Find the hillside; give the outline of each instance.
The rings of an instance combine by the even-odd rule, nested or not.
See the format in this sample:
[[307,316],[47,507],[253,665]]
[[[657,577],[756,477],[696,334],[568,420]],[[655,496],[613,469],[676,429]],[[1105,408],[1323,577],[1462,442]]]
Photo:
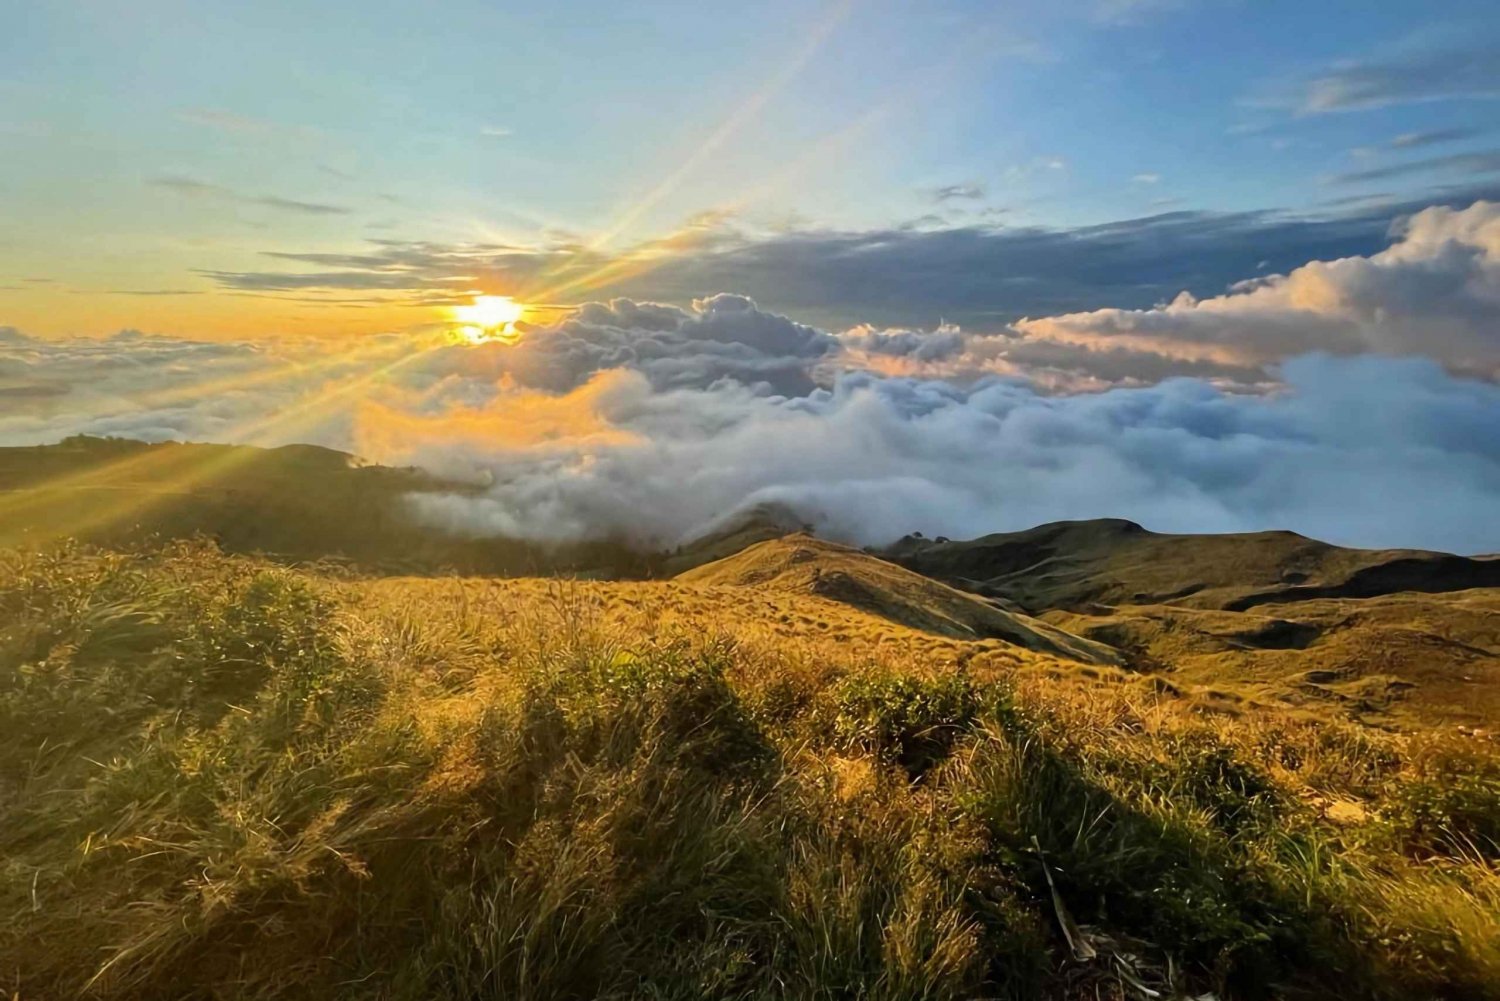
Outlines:
[[961,639],[999,639],[1029,649],[1092,664],[1118,663],[1118,654],[1106,645],[1079,638],[1039,620],[1006,610],[980,598],[954,589],[857,550],[800,534],[754,544],[737,554],[680,574],[678,580],[692,585],[753,588],[762,593],[772,591],[842,603],[911,628]]
[[[1449,729],[1390,734],[1334,713],[1221,703],[1209,693],[992,639],[957,638],[962,600],[852,551],[795,537],[679,580],[632,582],[375,577],[290,568],[193,544],[119,554],[76,551],[0,557],[0,976],[14,998],[732,998],[1294,998],[1500,998],[1500,749],[1491,738]],[[809,563],[859,583],[857,602],[808,593]],[[882,603],[896,601],[944,621],[904,625]]]
[[1496,562],[1425,553],[1350,551],[1293,535],[1161,536],[1120,521],[1057,524],[968,542],[907,538],[881,555],[813,538],[782,508],[753,509],[668,554],[445,537],[408,519],[408,494],[465,487],[307,447],[273,450],[84,440],[0,452],[0,525],[19,549],[0,552],[0,981],[15,998],[695,998],[1222,998],[1500,998],[1500,588],[1482,587]]
[[615,576],[639,575],[647,570],[643,558],[624,545],[611,542],[545,546],[513,539],[455,537],[417,522],[410,516],[409,495],[426,492],[470,492],[471,486],[441,480],[419,470],[366,464],[345,453],[303,444],[277,448],[172,442],[153,444],[117,439],[75,437],[54,445],[0,449],[0,547],[48,545],[64,538],[110,544],[209,536],[227,552],[260,553],[295,561],[334,559],[379,572],[574,573]]
[[1192,608],[1246,610],[1261,605],[1317,598],[1360,598],[1405,591],[1443,592],[1480,587],[1500,587],[1500,560],[1407,550],[1358,550],[1339,547],[1284,531],[1217,535],[1175,535],[1150,532],[1130,521],[1106,519],[1047,524],[1022,532],[992,534],[968,541],[932,540],[909,536],[879,552],[884,558],[962,588],[1012,601],[1034,613],[1051,608],[1086,610],[1090,606],[1173,604]]

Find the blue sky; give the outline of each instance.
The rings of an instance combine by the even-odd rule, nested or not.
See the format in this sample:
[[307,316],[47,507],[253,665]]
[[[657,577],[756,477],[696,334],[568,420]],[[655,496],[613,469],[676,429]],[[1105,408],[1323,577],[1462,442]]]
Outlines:
[[[0,87],[0,322],[43,333],[102,333],[123,326],[206,335],[287,329],[355,332],[421,322],[452,285],[370,291],[367,281],[279,290],[222,276],[322,268],[286,255],[360,255],[388,240],[435,250],[482,245],[528,254],[642,255],[668,258],[692,279],[634,267],[549,295],[566,303],[622,290],[678,298],[743,289],[777,304],[770,273],[738,275],[679,258],[734,244],[739,262],[788,243],[851,234],[1056,232],[1177,212],[1218,224],[1222,266],[1185,270],[1159,226],[1141,234],[1143,253],[1179,261],[1138,281],[1147,300],[1180,283],[1210,294],[1263,262],[1290,269],[1305,248],[1255,212],[1327,222],[1326,245],[1353,253],[1377,250],[1393,211],[1431,201],[1468,201],[1500,185],[1500,16],[1490,2],[1400,3],[1125,0],[857,2],[488,4],[121,2],[24,4],[2,0]],[[879,273],[788,302],[831,322],[935,322],[947,305],[940,297],[895,310],[860,292],[888,283]],[[1030,300],[1015,298],[984,258],[945,311],[976,318],[1034,313]],[[551,293],[490,255],[472,292]],[[1076,308],[1107,305],[1084,295]]]

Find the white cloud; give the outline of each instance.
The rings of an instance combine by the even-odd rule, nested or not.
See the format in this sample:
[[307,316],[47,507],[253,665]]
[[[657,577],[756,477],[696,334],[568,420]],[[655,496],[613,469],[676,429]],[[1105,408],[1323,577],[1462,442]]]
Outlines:
[[1478,202],[1463,211],[1437,207],[1419,212],[1403,225],[1393,246],[1375,255],[1309,263],[1288,273],[1246,281],[1226,295],[1200,300],[1184,294],[1166,306],[1145,310],[1109,309],[1024,321],[1015,325],[1022,336],[1088,348],[1127,347],[1174,357],[1243,365],[1262,364],[1309,350],[1428,355],[1455,369],[1500,377],[1500,204]]
[[[1021,384],[990,380],[965,389],[941,382],[849,375],[804,399],[759,396],[735,384],[657,394],[636,374],[577,392],[593,419],[576,443],[555,438],[527,449],[495,449],[476,437],[459,444],[449,434],[428,435],[409,451],[395,446],[388,459],[419,462],[436,441],[449,466],[464,467],[492,483],[486,496],[424,497],[421,515],[458,531],[536,536],[623,535],[669,543],[694,535],[738,508],[766,501],[784,502],[830,535],[875,544],[914,530],[964,537],[1064,518],[1126,516],[1156,529],[1209,532],[1283,527],[1344,543],[1477,550],[1500,548],[1500,527],[1491,516],[1500,487],[1499,388],[1453,378],[1428,361],[1313,357],[1287,364],[1287,390],[1267,397],[1225,394],[1196,379],[1090,395],[1046,397]],[[499,399],[490,405],[497,424],[504,427],[506,407]],[[601,445],[604,426],[624,436]]]
[[378,461],[417,464],[485,486],[482,493],[416,499],[420,516],[458,531],[556,539],[620,536],[671,544],[750,504],[780,500],[837,537],[878,544],[911,530],[962,536],[1067,518],[1122,516],[1161,530],[1212,531],[1287,528],[1346,544],[1500,550],[1500,385],[1500,206],[1480,202],[1465,210],[1429,209],[1407,220],[1388,249],[1367,257],[1311,262],[1286,274],[1248,280],[1225,295],[1140,310],[1103,310],[1027,320],[1002,333],[859,327],[835,335],[760,309],[745,296],[714,295],[685,308],[622,299],[585,305],[553,327],[525,327],[520,344],[471,347],[413,338],[283,341],[261,347],[122,335],[102,341],[43,341],[0,327],[0,444],[48,441],[76,432],[265,443],[308,441],[356,451]]

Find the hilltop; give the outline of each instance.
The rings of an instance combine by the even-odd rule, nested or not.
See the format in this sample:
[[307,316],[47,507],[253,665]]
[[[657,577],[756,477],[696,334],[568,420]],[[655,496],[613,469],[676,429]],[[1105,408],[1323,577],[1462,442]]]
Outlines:
[[546,545],[509,538],[458,536],[432,528],[411,517],[410,497],[422,494],[473,494],[474,485],[446,480],[414,468],[396,468],[367,463],[350,454],[306,444],[267,449],[250,446],[168,442],[151,444],[127,440],[78,436],[47,446],[0,448],[0,547],[43,546],[65,539],[114,545],[206,536],[227,552],[256,553],[296,562],[331,559],[379,573],[469,572],[515,575],[553,572],[609,576],[637,576],[647,571],[642,555],[620,541]]
[[1440,592],[1479,587],[1500,587],[1500,560],[1411,550],[1362,550],[1339,547],[1285,531],[1213,535],[1155,534],[1128,520],[1102,519],[1047,524],[1022,532],[990,534],[970,541],[932,540],[909,535],[881,551],[881,555],[908,568],[970,590],[1012,601],[1032,611],[1054,608],[1082,610],[1099,605],[1171,603],[1185,607],[1242,611],[1260,605],[1315,598],[1368,597],[1400,591]]
[[1072,635],[1046,623],[923,577],[861,551],[799,533],[752,545],[737,554],[680,574],[676,580],[695,585],[751,588],[819,598],[842,603],[914,629],[960,639],[998,639],[1028,649],[1088,663],[1117,664],[1119,657],[1111,647]]

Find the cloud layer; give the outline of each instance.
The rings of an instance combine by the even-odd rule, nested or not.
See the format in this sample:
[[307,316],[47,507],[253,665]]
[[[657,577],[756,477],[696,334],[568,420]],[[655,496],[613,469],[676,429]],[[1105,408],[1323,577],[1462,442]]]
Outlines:
[[553,326],[526,327],[518,344],[457,345],[439,337],[381,337],[357,344],[312,339],[257,346],[168,340],[126,333],[104,341],[42,341],[0,328],[0,444],[49,441],[74,432],[267,443],[311,441],[356,451],[376,461],[416,464],[484,486],[483,493],[414,499],[419,516],[457,532],[558,540],[613,536],[670,546],[762,501],[784,502],[834,537],[879,544],[911,530],[962,537],[1065,518],[1124,516],[1161,530],[1214,531],[1286,528],[1349,545],[1430,547],[1468,552],[1500,550],[1500,279],[1500,206],[1482,202],[1461,210],[1431,208],[1403,222],[1384,251],[1307,263],[1284,274],[1250,278],[1222,296],[1032,318],[992,332],[862,326],[831,333],[764,310],[744,295],[713,295],[684,308],[621,298],[583,306]]

